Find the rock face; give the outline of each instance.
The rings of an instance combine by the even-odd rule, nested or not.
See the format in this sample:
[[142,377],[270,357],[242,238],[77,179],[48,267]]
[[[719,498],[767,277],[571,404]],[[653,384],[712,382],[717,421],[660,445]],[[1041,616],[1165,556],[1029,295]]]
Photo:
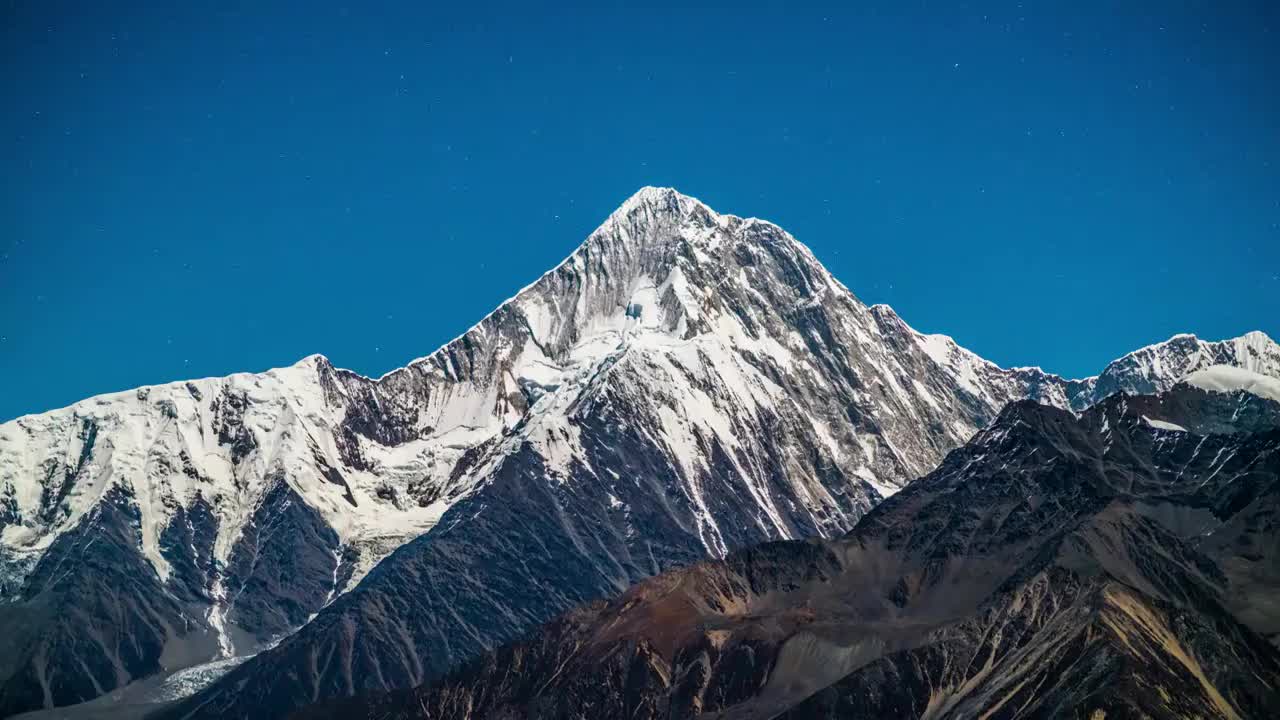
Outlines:
[[[1098,378],[1073,382],[1033,369],[1001,370],[940,335],[917,334],[886,306],[864,306],[787,233],[768,222],[720,214],[670,189],[645,188],[626,202],[566,260],[441,350],[376,380],[334,368],[319,355],[280,370],[143,388],[0,424],[0,637],[19,626],[36,627],[0,668],[0,714],[84,700],[145,676],[213,658],[249,653],[307,623],[304,628],[183,708],[232,717],[365,690],[414,685],[583,601],[613,594],[654,573],[765,540],[841,536],[873,505],[936,466],[943,456],[990,422],[1007,402],[1030,397],[1058,407],[1081,407],[1116,389],[1166,388],[1185,372],[1223,363],[1280,376],[1280,348],[1260,333],[1217,344],[1180,337],[1114,363]],[[109,613],[37,579],[63,575],[125,593]],[[85,564],[55,550],[76,538],[87,545],[100,536],[118,539],[119,568]],[[135,661],[124,661],[109,634],[83,632],[99,625],[152,628]],[[75,643],[50,640],[60,632],[81,635]]]
[[[422,688],[314,707],[298,715],[307,718],[641,718],[1118,717],[1271,717],[1280,703],[1280,612],[1276,607],[1280,543],[1280,405],[1241,392],[1216,394],[1181,384],[1160,397],[1113,396],[1079,416],[1028,401],[1011,404],[991,427],[948,456],[940,468],[876,507],[843,539],[769,543],[650,579],[612,600],[590,603]],[[1240,429],[1224,426],[1232,416],[1249,418]]]

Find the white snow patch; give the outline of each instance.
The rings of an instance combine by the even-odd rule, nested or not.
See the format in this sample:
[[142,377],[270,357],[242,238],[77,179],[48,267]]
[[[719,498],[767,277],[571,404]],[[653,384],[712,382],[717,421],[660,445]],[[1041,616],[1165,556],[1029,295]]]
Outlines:
[[1186,427],[1173,423],[1157,419],[1153,419],[1143,415],[1142,420],[1151,427],[1160,430],[1183,432],[1189,432]]
[[1216,365],[1191,373],[1182,380],[1191,386],[1214,392],[1230,392],[1243,390],[1264,398],[1280,402],[1280,379],[1267,376],[1242,368],[1225,365]]
[[875,489],[883,498],[887,498],[897,493],[901,488],[891,484],[886,483],[878,479],[874,473],[864,466],[861,466],[853,472],[859,477],[865,481]]

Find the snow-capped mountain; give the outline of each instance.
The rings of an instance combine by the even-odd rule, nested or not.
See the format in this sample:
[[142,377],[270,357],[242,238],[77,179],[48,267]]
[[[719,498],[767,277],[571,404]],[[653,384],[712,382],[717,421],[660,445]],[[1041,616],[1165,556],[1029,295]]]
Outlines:
[[1111,396],[1078,416],[1029,401],[1010,404],[991,427],[948,456],[939,468],[873,510],[845,538],[767,543],[644,581],[616,598],[579,607],[527,636],[419,689],[370,696],[304,710],[298,717],[384,720],[490,718],[782,718],[834,720],[840,718],[1272,717],[1280,699],[1279,525],[1275,522],[1280,493],[1280,404],[1239,390],[1207,391],[1182,383],[1159,396]]
[[0,713],[86,700],[142,677],[256,649],[307,622],[307,628],[234,671],[237,693],[212,688],[187,707],[232,716],[256,702],[279,711],[316,698],[415,683],[584,600],[613,593],[666,568],[765,540],[842,534],[876,503],[925,473],[1018,398],[1078,409],[1113,391],[1162,389],[1189,372],[1222,363],[1280,376],[1280,348],[1259,332],[1218,344],[1182,336],[1118,360],[1097,378],[1072,382],[1036,369],[1000,369],[940,335],[917,334],[886,306],[864,306],[795,239],[770,222],[719,214],[671,189],[645,188],[624,203],[570,257],[445,347],[377,380],[336,369],[318,355],[281,370],[143,388],[0,424],[0,575],[3,579],[0,631],[14,638],[0,668]]
[[1205,341],[1189,334],[1180,334],[1166,341],[1139,349],[1109,364],[1099,376],[1070,382],[1067,390],[1072,409],[1080,410],[1116,392],[1147,394],[1163,392],[1188,375],[1215,366],[1234,367],[1272,378],[1280,376],[1280,347],[1263,332],[1254,331],[1237,338],[1216,342]]

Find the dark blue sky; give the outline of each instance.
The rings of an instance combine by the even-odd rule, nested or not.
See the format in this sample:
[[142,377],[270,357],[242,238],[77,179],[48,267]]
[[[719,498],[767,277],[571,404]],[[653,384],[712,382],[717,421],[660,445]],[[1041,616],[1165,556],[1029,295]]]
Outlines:
[[0,245],[0,420],[143,384],[286,365],[313,351],[373,376],[434,350],[568,254],[618,204],[642,184],[672,185],[724,212],[770,218],[790,230],[865,302],[890,302],[916,329],[943,332],[1001,365],[1035,364],[1070,376],[1091,374],[1116,355],[1183,330],[1216,339],[1259,328],[1280,339],[1280,16],[1275,3],[985,3],[893,2],[850,9],[769,5],[691,10],[620,3],[600,9],[507,6],[411,8],[375,3],[244,3],[235,9],[10,0],[3,5],[3,233]]

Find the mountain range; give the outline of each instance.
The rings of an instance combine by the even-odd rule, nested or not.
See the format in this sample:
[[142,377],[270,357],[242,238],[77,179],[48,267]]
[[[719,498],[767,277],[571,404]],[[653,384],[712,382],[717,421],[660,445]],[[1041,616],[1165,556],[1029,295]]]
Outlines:
[[852,532],[840,538],[767,543],[647,580],[621,595],[571,611],[523,640],[487,654],[428,687],[342,702],[304,712],[305,718],[695,718],[847,718],[1268,717],[1280,704],[1280,559],[1280,403],[1241,391],[1215,392],[1181,384],[1159,396],[1111,396],[1078,416],[1031,401],[1017,401],[934,471],[869,512]]
[[885,305],[866,306],[826,271],[807,248],[772,223],[722,214],[670,189],[645,188],[626,201],[567,259],[438,351],[376,380],[335,368],[320,355],[279,370],[139,388],[0,424],[0,715],[105,699],[160,708],[167,717],[275,717],[324,699],[421,685],[581,604],[614,596],[650,576],[770,541],[845,538],[873,508],[901,507],[901,492],[1013,408],[1032,401],[1068,419],[1118,394],[1161,394],[1194,372],[1233,389],[1230,367],[1263,379],[1280,376],[1280,347],[1261,332],[1214,343],[1183,334],[1115,360],[1093,379],[1069,380],[1032,368],[1000,369],[941,335],[918,334]]

